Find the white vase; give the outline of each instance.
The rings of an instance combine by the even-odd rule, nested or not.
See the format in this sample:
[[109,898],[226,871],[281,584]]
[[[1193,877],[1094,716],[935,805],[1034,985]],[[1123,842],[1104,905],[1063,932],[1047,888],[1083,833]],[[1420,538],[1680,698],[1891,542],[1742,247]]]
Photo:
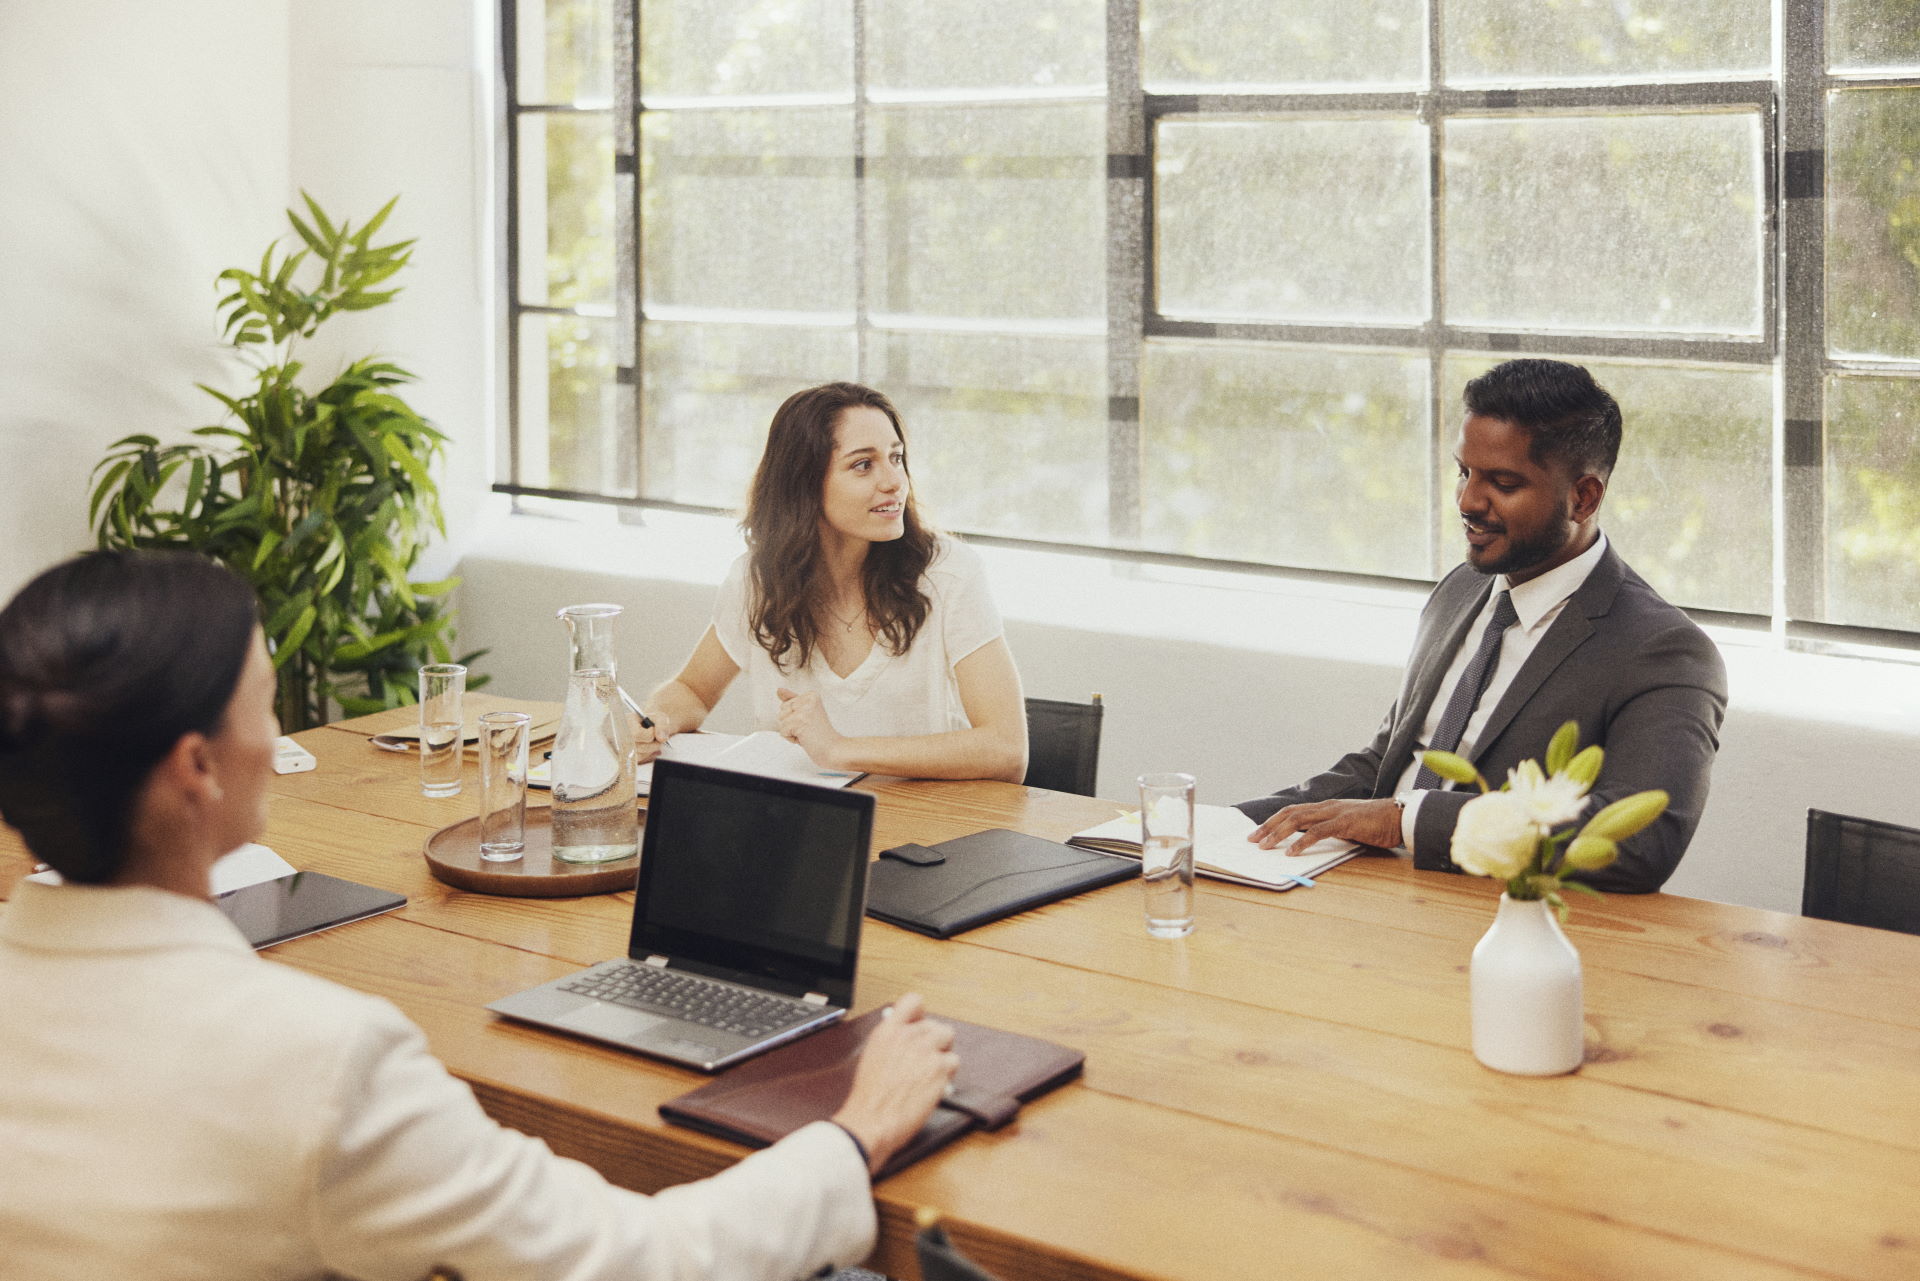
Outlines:
[[1576,1070],[1583,1061],[1584,1043],[1581,965],[1578,953],[1564,935],[1550,906],[1543,900],[1515,900],[1502,893],[1496,920],[1472,952],[1470,979],[1473,1052],[1481,1063],[1500,1072],[1524,1075],[1558,1075]]

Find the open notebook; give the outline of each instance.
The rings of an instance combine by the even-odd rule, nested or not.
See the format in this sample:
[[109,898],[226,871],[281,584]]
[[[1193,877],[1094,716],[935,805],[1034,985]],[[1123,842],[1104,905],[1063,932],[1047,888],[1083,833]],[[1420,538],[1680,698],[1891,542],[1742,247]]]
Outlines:
[[[744,736],[703,731],[673,735],[659,757],[767,776],[831,787],[844,787],[862,777],[861,772],[824,770],[814,764],[801,747],[773,731],[760,731]],[[535,788],[551,788],[551,762],[543,759],[529,766],[528,785]],[[647,795],[651,785],[652,761],[639,766],[637,780],[639,795]]]
[[[1263,851],[1245,839],[1257,825],[1243,813],[1231,806],[1195,805],[1195,868],[1198,873],[1222,880],[1280,890],[1313,884],[1310,878],[1354,856],[1361,848],[1353,843],[1327,839],[1301,849],[1293,846]],[[1126,811],[1114,819],[1073,835],[1068,844],[1136,858],[1141,856],[1141,826],[1138,811]]]

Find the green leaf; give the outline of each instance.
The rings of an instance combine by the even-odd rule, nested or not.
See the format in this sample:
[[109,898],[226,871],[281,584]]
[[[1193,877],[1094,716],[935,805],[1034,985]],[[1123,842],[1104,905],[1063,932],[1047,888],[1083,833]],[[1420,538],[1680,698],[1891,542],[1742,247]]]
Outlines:
[[317,610],[311,604],[299,613],[284,637],[275,648],[273,662],[276,669],[282,668],[300,649],[305,642],[317,616]]
[[325,257],[329,252],[327,246],[308,224],[302,220],[296,212],[289,207],[286,213],[296,232],[315,254]]
[[1562,881],[1561,890],[1569,890],[1588,895],[1597,899],[1604,899],[1605,895],[1593,887],[1578,881]]
[[192,463],[187,490],[183,504],[183,510],[190,512],[198,508],[203,495],[208,477],[208,464],[205,458],[196,457]]
[[94,488],[89,505],[88,523],[90,528],[99,527],[99,511],[109,492],[116,487],[133,465],[133,459],[124,458],[116,462],[105,460],[99,466],[106,467],[112,462],[106,474]]
[[367,221],[355,238],[356,242],[364,247],[372,236],[386,220],[401,197],[397,194]]
[[302,189],[300,193],[317,227],[325,241],[327,248],[320,250],[323,254],[330,255],[334,246],[338,244],[339,234],[324,211],[309,193]]
[[262,539],[252,559],[251,568],[257,572],[282,542],[282,535],[276,531],[269,531]]
[[399,437],[389,435],[383,438],[381,443],[387,455],[400,465],[413,480],[417,489],[432,493],[435,487],[426,469]]
[[368,294],[352,292],[343,295],[339,301],[339,306],[345,310],[366,310],[383,305],[397,296],[398,289]]
[[1550,741],[1544,762],[1546,774],[1551,775],[1562,773],[1578,747],[1579,731],[1577,720],[1568,720],[1556,732]]

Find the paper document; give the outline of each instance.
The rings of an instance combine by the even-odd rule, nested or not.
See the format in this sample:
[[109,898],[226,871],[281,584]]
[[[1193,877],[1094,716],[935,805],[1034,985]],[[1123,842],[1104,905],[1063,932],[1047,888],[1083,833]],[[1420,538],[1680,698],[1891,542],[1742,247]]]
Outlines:
[[[673,735],[658,757],[842,788],[862,776],[858,771],[827,771],[816,766],[801,747],[772,731],[761,731],[745,736],[700,731]],[[542,760],[529,767],[528,787],[551,788],[551,760]],[[637,791],[641,796],[649,793],[653,764],[649,760],[637,769]]]
[[[1361,848],[1349,842],[1327,839],[1302,848],[1297,844],[1264,851],[1246,840],[1257,824],[1236,808],[1201,804],[1195,806],[1195,867],[1198,872],[1221,879],[1280,889],[1312,884],[1310,878],[1354,856]],[[1066,843],[1139,858],[1143,839],[1138,811],[1127,811],[1115,818],[1071,837]]]
[[725,750],[699,761],[719,768],[834,787],[844,787],[863,776],[859,771],[826,770],[815,764],[802,747],[773,731],[762,730],[742,738]]
[[[256,843],[249,843],[221,857],[210,869],[210,886],[212,894],[219,895],[251,885],[278,879],[295,873],[295,869],[269,847]],[[57,872],[46,870],[32,875],[25,879],[47,884],[61,885],[62,879]]]

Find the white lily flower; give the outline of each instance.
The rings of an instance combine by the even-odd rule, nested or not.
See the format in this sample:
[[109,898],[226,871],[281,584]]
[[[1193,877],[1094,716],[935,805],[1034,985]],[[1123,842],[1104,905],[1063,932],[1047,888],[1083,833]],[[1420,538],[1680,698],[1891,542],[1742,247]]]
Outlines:
[[1490,792],[1473,798],[1461,809],[1452,835],[1451,854],[1454,862],[1469,873],[1508,880],[1528,870],[1538,846],[1540,831],[1526,805],[1514,792]]
[[1563,773],[1547,776],[1536,761],[1526,760],[1509,772],[1508,795],[1518,800],[1541,835],[1550,834],[1554,829],[1577,820],[1585,808],[1587,785],[1568,777]]

